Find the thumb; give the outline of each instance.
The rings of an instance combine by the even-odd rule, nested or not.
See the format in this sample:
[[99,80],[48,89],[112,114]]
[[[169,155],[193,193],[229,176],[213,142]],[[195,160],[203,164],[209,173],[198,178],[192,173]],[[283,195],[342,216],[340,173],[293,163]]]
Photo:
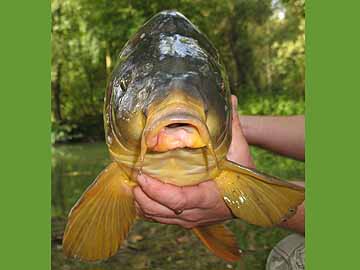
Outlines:
[[234,95],[231,96],[232,106],[232,142],[239,144],[242,146],[244,145],[244,146],[248,147],[248,145],[243,134],[241,127],[238,111],[237,112],[238,102],[237,97]]
[[237,109],[238,102],[236,96],[232,95],[231,97],[232,107],[232,139],[227,157],[230,160],[238,163],[248,167],[254,167],[252,159],[250,153],[248,144],[246,140],[242,131],[239,117]]

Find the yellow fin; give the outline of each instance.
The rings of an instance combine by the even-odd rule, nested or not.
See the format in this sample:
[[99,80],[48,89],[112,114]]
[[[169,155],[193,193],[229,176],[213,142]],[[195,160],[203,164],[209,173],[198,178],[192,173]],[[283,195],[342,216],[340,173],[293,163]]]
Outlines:
[[105,168],[93,183],[88,188],[70,212],[63,240],[63,248],[65,255],[87,261],[92,261],[105,259],[115,254],[126,237],[129,230],[135,219],[136,215],[131,189],[133,183],[129,182],[128,178],[121,168],[114,162]]
[[293,215],[296,211],[297,206],[301,204],[305,198],[305,192],[304,188],[275,178],[258,172],[229,161],[225,161],[222,165],[223,170],[215,180],[226,203],[231,209],[233,214],[237,217],[242,219],[249,223],[265,227],[276,225]]
[[200,227],[196,227],[192,229],[197,236],[204,244],[207,248],[217,256],[227,261],[232,262],[239,260],[241,256],[241,254],[236,242],[236,239],[232,232],[226,228],[223,224],[215,224],[217,225],[204,226]]

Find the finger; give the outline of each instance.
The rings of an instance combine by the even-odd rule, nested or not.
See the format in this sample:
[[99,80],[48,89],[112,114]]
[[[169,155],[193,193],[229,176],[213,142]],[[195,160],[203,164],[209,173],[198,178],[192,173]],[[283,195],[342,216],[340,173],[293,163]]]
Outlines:
[[178,225],[184,228],[189,229],[196,227],[198,225],[194,222],[190,222],[177,218],[172,218],[156,217],[152,217],[152,221],[153,220],[160,223],[165,224],[174,225]]
[[158,181],[150,177],[143,175],[138,175],[138,182],[143,190],[147,196],[161,204],[171,209],[176,210],[182,210],[194,208],[204,208],[208,207],[208,202],[211,201],[211,196],[220,196],[220,194],[216,187],[216,184],[212,181],[204,182],[196,186],[184,187],[179,187],[169,184],[165,184]]
[[250,153],[249,146],[246,140],[242,131],[238,112],[237,111],[237,100],[236,96],[232,95],[231,97],[232,105],[232,139],[227,157],[230,160],[238,163],[248,167],[254,167],[254,165]]
[[238,101],[236,96],[232,95],[231,97],[232,105],[232,135],[237,139],[237,143],[239,143],[248,145],[243,134],[241,127],[239,116],[237,109],[238,105]]
[[174,212],[174,211],[155,201],[151,199],[144,193],[140,187],[136,187],[133,192],[136,202],[136,203],[139,207],[140,211],[146,216],[152,216],[165,217],[172,218],[176,216]]
[[135,204],[135,208],[137,217],[141,218],[142,219],[147,219],[145,216],[145,215],[138,203],[135,201],[134,204]]
[[[159,211],[158,207],[156,202],[154,208],[146,206],[146,210],[143,210],[143,206],[139,205],[137,201],[135,201],[135,206],[137,210],[138,215],[152,220],[156,217],[160,217],[172,219],[180,219],[187,222],[200,223],[198,222],[205,223],[203,222],[221,221],[226,220],[232,217],[231,211],[227,207],[224,203],[216,207],[208,209],[196,208],[183,211],[181,214],[176,214],[171,210],[166,208],[166,211]],[[144,201],[144,203],[150,203],[152,206],[151,200],[148,198],[149,201]]]
[[187,210],[186,210],[177,217],[185,221],[199,224],[201,223],[202,224],[215,221],[220,222],[224,221],[232,217],[231,211],[225,207],[225,210],[221,209],[202,209],[198,208]]
[[[163,217],[149,216],[149,219],[156,221],[163,224],[178,225],[184,228],[188,229],[193,228],[198,226],[202,226],[209,225],[217,223],[222,222],[228,219],[229,218],[225,218],[211,217],[212,218],[206,217],[202,218],[199,220],[189,220],[182,218],[167,218]],[[184,212],[193,211],[191,210],[187,210],[183,212],[186,213]]]
[[149,219],[153,219],[156,217],[173,218],[180,219],[187,222],[199,222],[203,223],[210,218],[213,217],[218,221],[225,220],[231,217],[231,213],[224,202],[219,198],[220,203],[208,209],[200,208],[195,208],[183,211],[181,214],[177,214],[172,210],[152,200],[138,187],[134,188],[135,204],[139,216],[145,217]]
[[143,215],[141,208],[137,202],[135,201],[134,203],[135,207],[136,215],[140,217],[144,216]]

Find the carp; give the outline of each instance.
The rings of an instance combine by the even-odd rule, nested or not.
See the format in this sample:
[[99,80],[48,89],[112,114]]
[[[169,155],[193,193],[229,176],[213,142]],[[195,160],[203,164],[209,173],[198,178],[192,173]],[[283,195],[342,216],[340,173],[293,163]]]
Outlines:
[[[275,178],[227,160],[226,156],[231,142],[231,95],[227,76],[217,51],[208,39],[181,13],[174,11],[163,11],[148,20],[124,46],[110,77],[105,97],[104,114],[104,124],[106,141],[112,161],[87,189],[70,212],[63,240],[63,248],[66,255],[88,261],[102,260],[114,255],[120,247],[137,218],[132,191],[137,184],[136,175],[142,173],[149,175],[163,182],[179,186],[195,185],[213,178],[225,202],[235,216],[249,223],[264,227],[276,225],[293,214],[300,203],[304,202],[304,188]],[[216,255],[228,261],[236,261],[241,257],[234,235],[222,224],[192,228],[201,241]]]

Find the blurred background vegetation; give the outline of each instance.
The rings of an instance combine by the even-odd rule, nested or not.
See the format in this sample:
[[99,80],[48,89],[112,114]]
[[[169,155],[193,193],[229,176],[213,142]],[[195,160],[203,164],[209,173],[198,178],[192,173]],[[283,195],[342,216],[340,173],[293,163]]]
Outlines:
[[304,0],[145,0],[141,1],[121,0],[52,0],[52,67],[51,80],[52,102],[52,142],[88,140],[92,141],[103,139],[102,116],[103,99],[107,79],[122,47],[132,34],[148,19],[156,13],[165,9],[176,9],[184,14],[205,33],[218,49],[228,71],[232,92],[238,96],[241,112],[249,114],[296,114],[304,112],[305,41],[304,32],[305,25]]
[[[244,114],[287,115],[304,113],[305,53],[305,25],[304,0],[147,0],[141,1],[121,0],[51,0],[52,29],[52,56],[51,69],[52,113],[51,117],[52,129],[52,270],[73,270],[86,269],[90,270],[177,269],[210,269],[247,269],[256,270],[265,269],[266,259],[273,246],[291,232],[279,228],[263,229],[235,219],[227,224],[235,233],[240,247],[244,252],[243,260],[236,263],[227,263],[210,254],[191,233],[178,227],[146,222],[137,222],[119,253],[107,261],[93,264],[89,264],[63,258],[61,242],[67,213],[86,188],[109,161],[103,133],[102,108],[107,79],[122,47],[144,22],[156,13],[165,9],[176,9],[184,14],[207,35],[219,51],[227,70],[230,81],[232,92],[238,96],[240,112]],[[258,169],[283,179],[304,180],[304,163],[278,156],[263,150],[252,147],[251,152]]]

